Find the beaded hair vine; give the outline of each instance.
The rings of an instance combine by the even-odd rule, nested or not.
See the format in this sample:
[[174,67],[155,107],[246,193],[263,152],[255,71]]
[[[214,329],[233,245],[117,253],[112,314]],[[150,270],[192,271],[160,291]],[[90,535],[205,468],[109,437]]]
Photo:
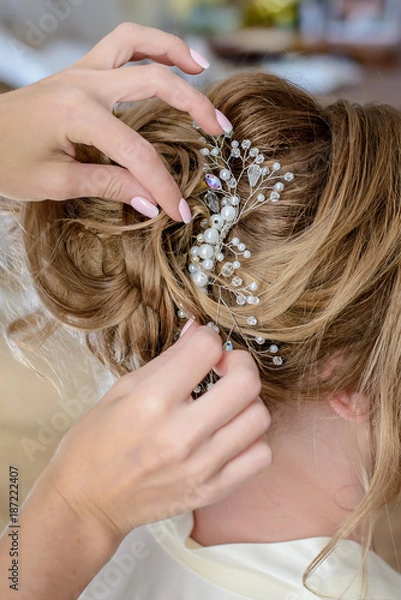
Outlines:
[[[236,272],[251,255],[251,252],[239,238],[229,236],[232,229],[246,213],[256,210],[265,203],[277,203],[287,183],[291,183],[295,179],[292,172],[282,172],[280,163],[274,160],[269,166],[263,154],[247,138],[240,142],[231,138],[232,134],[227,134],[217,137],[205,134],[199,138],[204,145],[201,150],[205,163],[203,168],[206,191],[203,197],[203,201],[210,211],[210,218],[200,221],[201,230],[191,248],[188,269],[194,284],[208,296],[213,289],[217,298],[217,313],[215,321],[207,324],[218,331],[219,313],[223,304],[232,318],[232,326],[223,347],[227,350],[233,350],[233,345],[230,338],[233,331],[237,330],[245,341],[249,349],[254,353],[256,349],[250,346],[250,342],[254,341],[258,347],[257,354],[264,354],[276,367],[284,364],[277,345],[259,336],[252,338],[241,333],[241,321],[245,320],[247,326],[251,327],[256,326],[258,322],[252,311],[246,316],[238,313],[224,300],[223,291],[229,292],[238,306],[255,306],[261,302],[257,294],[258,284],[254,280],[247,284]],[[250,189],[247,197],[239,197],[238,188],[244,177]],[[240,173],[236,178],[230,168],[233,161],[240,165]],[[230,146],[228,158],[224,156],[223,148],[228,142]],[[181,309],[178,316],[185,318],[185,314]],[[199,126],[194,122],[195,129],[200,130]]]

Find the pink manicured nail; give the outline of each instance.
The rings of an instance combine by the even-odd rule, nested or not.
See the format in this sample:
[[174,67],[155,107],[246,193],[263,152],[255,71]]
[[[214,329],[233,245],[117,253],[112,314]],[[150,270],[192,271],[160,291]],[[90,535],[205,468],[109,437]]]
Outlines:
[[190,52],[193,59],[196,63],[204,69],[206,69],[210,67],[210,63],[209,62],[205,57],[195,50],[191,48],[190,47]]
[[182,198],[179,204],[179,211],[181,216],[184,223],[187,224],[192,220],[192,216],[191,211],[188,204],[184,198]]
[[231,123],[223,113],[217,109],[216,110],[216,118],[219,124],[222,128],[225,133],[229,133],[232,131],[233,127]]
[[194,317],[191,317],[184,326],[180,333],[180,337],[182,337],[184,335],[194,322]]
[[159,209],[153,204],[145,198],[138,196],[132,199],[130,203],[135,210],[147,217],[152,218],[156,217],[159,213]]

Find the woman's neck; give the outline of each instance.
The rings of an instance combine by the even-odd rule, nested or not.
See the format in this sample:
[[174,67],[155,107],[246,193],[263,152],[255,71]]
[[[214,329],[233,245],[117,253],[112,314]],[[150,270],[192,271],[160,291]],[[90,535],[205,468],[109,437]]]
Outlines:
[[[322,403],[308,409],[308,414],[288,426],[288,417],[267,435],[273,454],[273,463],[264,473],[247,483],[226,498],[212,505],[195,511],[194,516],[194,526],[191,537],[203,546],[230,543],[267,543],[322,536],[332,536],[357,505],[363,494],[357,468],[356,435],[355,426],[336,414],[328,403]],[[358,539],[356,533],[352,539]]]

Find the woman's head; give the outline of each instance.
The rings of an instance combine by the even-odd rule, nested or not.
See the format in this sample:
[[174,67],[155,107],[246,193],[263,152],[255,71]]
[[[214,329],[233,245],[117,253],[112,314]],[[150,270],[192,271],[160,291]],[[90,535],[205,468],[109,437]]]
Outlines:
[[[250,139],[270,163],[275,160],[296,176],[276,204],[268,203],[241,218],[232,230],[253,254],[236,273],[246,281],[257,281],[260,303],[251,310],[259,322],[241,333],[273,340],[279,345],[284,364],[276,367],[259,355],[264,401],[271,408],[284,402],[316,400],[341,390],[361,390],[369,399],[368,412],[374,434],[374,461],[371,475],[377,493],[369,498],[371,507],[390,499],[400,489],[401,445],[401,230],[401,113],[387,106],[356,107],[340,101],[325,108],[303,92],[268,74],[239,74],[217,85],[208,96],[233,124],[236,140]],[[204,203],[204,173],[199,134],[188,117],[159,101],[120,111],[120,117],[155,145],[191,207],[194,217],[188,225],[172,222],[164,213],[149,223],[127,207],[101,198],[26,205],[21,210],[28,265],[46,312],[44,318],[86,332],[89,347],[110,368],[120,374],[147,362],[171,345],[183,324],[176,309],[180,307],[203,324],[216,319],[216,299],[195,287],[188,269],[190,249],[201,230],[200,222],[210,214]],[[109,162],[90,147],[78,148],[79,159]],[[233,322],[223,311],[218,321],[225,337]],[[236,346],[246,346],[241,334],[232,336]],[[329,377],[322,376],[334,360],[335,366]]]

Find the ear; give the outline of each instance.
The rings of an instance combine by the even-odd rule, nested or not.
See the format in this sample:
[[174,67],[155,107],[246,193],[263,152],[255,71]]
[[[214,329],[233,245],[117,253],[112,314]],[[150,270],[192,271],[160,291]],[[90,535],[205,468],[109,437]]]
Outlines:
[[368,397],[362,393],[354,392],[341,391],[329,397],[328,401],[333,410],[341,417],[349,421],[364,422],[368,419],[369,407]]

